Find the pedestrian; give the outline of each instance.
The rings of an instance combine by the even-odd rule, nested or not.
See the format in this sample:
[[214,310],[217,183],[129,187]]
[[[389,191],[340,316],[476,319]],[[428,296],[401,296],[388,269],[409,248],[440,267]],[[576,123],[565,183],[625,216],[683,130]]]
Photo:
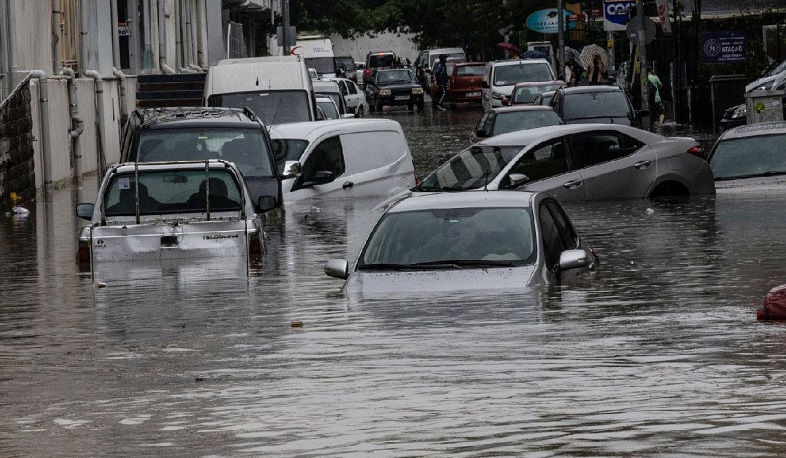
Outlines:
[[587,69],[589,80],[589,84],[596,85],[603,84],[605,80],[606,67],[604,62],[600,55],[596,51],[593,55],[592,61],[588,65]]
[[438,62],[435,64],[433,72],[438,89],[436,107],[442,111],[446,110],[443,103],[447,93],[447,88],[448,78],[446,62],[447,58],[447,54],[440,54]]
[[647,65],[646,69],[647,79],[650,86],[650,99],[652,103],[650,108],[651,118],[649,119],[657,119],[654,125],[663,125],[665,118],[665,112],[662,100],[661,93],[660,93],[663,87],[662,83],[659,77],[655,75],[652,67]]
[[575,54],[571,51],[565,64],[564,79],[568,86],[578,86],[579,82],[581,78],[581,73],[583,70],[581,66],[575,59]]

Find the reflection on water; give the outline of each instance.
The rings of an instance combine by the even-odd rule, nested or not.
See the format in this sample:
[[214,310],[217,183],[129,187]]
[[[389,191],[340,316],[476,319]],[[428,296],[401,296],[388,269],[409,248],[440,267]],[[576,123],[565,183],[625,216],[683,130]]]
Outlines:
[[[595,282],[514,293],[394,296],[365,300],[337,295],[341,282],[322,273],[325,260],[339,256],[352,260],[376,220],[375,201],[342,202],[312,201],[290,206],[284,222],[268,228],[267,254],[249,276],[233,274],[232,263],[121,267],[98,288],[89,275],[78,274],[74,256],[79,222],[73,215],[74,202],[87,198],[59,189],[24,221],[0,216],[0,455],[8,456],[90,455],[223,456],[369,455],[702,456],[781,456],[785,451],[786,399],[783,395],[785,327],[755,322],[755,312],[765,292],[786,279],[782,258],[786,220],[779,196],[706,198],[662,207],[643,201],[573,203],[565,206],[573,221],[602,259]],[[418,124],[419,115],[393,111],[389,116],[413,123],[411,143],[441,146],[437,116]],[[457,134],[445,141],[455,146],[462,141]]]

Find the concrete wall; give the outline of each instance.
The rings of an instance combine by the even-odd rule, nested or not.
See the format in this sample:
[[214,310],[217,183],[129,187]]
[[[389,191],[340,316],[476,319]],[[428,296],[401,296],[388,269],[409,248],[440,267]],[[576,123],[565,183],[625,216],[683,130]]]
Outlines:
[[369,52],[384,51],[392,51],[402,58],[408,58],[413,61],[418,56],[418,49],[412,40],[413,34],[382,33],[377,35],[371,36],[365,35],[350,39],[345,39],[338,35],[331,36],[335,56],[344,56],[348,55],[353,57],[355,61],[365,62],[365,57]]
[[0,208],[6,209],[10,204],[9,198],[10,192],[15,192],[24,200],[31,200],[35,195],[35,168],[33,144],[32,119],[30,108],[31,95],[28,84],[25,84],[13,95],[0,106]]
[[[19,70],[28,70],[41,69],[48,73],[51,71],[53,59],[51,44],[51,30],[52,10],[50,1],[16,1],[17,10],[10,19],[15,21],[17,36],[17,49],[16,56]],[[47,36],[42,37],[43,33]]]

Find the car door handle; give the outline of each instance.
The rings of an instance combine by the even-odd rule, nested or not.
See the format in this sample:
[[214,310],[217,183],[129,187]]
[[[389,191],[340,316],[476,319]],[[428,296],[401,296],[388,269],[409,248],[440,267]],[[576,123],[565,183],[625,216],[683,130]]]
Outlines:
[[652,161],[650,160],[646,160],[644,161],[640,161],[634,164],[633,166],[638,169],[644,169],[648,168],[652,165]]
[[354,183],[349,181],[346,181],[342,186],[343,190],[344,189],[352,188],[354,185]]
[[565,183],[562,185],[567,189],[574,189],[582,185],[583,181],[584,180],[573,180]]

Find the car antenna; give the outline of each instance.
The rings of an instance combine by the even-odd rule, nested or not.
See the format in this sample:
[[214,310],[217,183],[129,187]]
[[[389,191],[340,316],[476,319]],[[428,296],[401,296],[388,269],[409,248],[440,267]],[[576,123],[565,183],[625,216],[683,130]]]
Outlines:
[[484,174],[484,180],[485,182],[484,187],[484,191],[488,191],[488,184],[489,180],[488,180],[490,173],[490,172],[488,169]]

